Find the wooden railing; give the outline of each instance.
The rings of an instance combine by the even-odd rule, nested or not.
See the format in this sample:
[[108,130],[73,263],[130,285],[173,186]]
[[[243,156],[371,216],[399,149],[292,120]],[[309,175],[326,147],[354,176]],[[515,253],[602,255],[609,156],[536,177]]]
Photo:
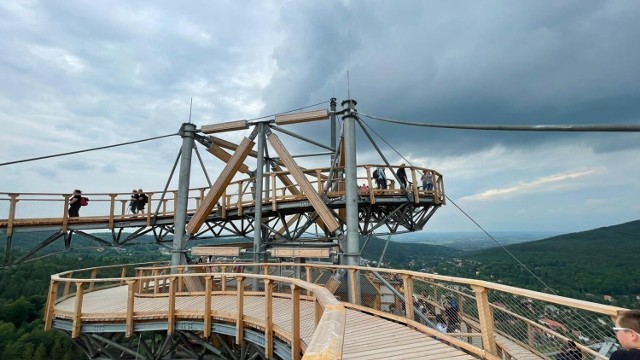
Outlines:
[[[71,315],[74,325],[73,335],[78,336],[82,317],[82,296],[88,292],[115,286],[128,286],[126,322],[127,334],[131,334],[135,320],[132,310],[135,299],[146,297],[166,297],[170,299],[168,309],[162,310],[158,316],[165,315],[171,332],[179,315],[175,310],[175,298],[185,296],[205,296],[210,305],[211,298],[220,295],[233,295],[237,297],[241,314],[243,298],[247,296],[263,296],[267,299],[286,297],[292,299],[292,332],[275,334],[294,345],[299,343],[300,318],[295,316],[299,308],[298,301],[317,301],[315,330],[312,341],[299,347],[309,358],[325,356],[341,350],[341,337],[330,338],[335,332],[342,333],[345,325],[344,308],[349,308],[405,324],[417,331],[436,337],[471,354],[488,359],[509,358],[521,350],[544,358],[551,358],[567,340],[575,340],[583,354],[591,358],[606,359],[606,355],[601,354],[590,346],[610,336],[611,319],[621,308],[578,300],[477,280],[390,269],[311,264],[272,263],[265,264],[204,264],[174,267],[153,265],[123,267],[96,268],[53,275],[45,315],[45,327],[49,330],[56,313],[55,304],[72,296],[76,296],[76,308]],[[444,296],[457,300],[460,323],[455,332],[444,334],[431,327],[437,313],[446,314],[446,304],[438,301]],[[350,277],[351,288],[343,288],[328,280],[338,271],[344,271],[343,283]],[[349,292],[356,299],[358,289],[368,283],[375,293],[360,291],[360,303],[348,303]],[[108,270],[121,271],[122,277],[101,278],[97,275]],[[246,291],[244,284],[255,280],[260,282],[260,291]],[[205,321],[205,328],[210,327],[211,314],[205,311],[198,315]],[[266,311],[267,330],[272,329],[269,305]],[[392,286],[398,295],[390,295],[386,285]],[[232,272],[238,265],[244,270],[239,273]],[[403,311],[391,311],[391,303]],[[326,289],[333,291],[339,302]],[[294,278],[298,272],[300,279]],[[204,309],[211,309],[205,304]]]
[[[0,220],[0,228],[5,228],[8,236],[12,235],[15,227],[41,224],[60,225],[62,230],[66,231],[70,223],[90,222],[94,221],[107,222],[109,230],[129,221],[141,221],[150,226],[154,215],[169,217],[173,216],[177,198],[177,190],[171,190],[163,195],[157,191],[144,192],[149,198],[142,214],[129,214],[130,193],[82,193],[90,199],[88,206],[81,208],[79,218],[68,218],[67,211],[71,194],[33,193],[10,193],[0,192],[0,213],[7,213],[6,218]],[[378,189],[372,175],[373,171],[382,165],[360,165],[358,169],[358,183],[361,187],[361,195],[370,199],[371,203],[375,203],[377,199],[411,193],[416,204],[422,198],[428,198],[435,204],[445,204],[444,187],[442,175],[433,170],[417,167],[406,167],[407,176],[411,185],[404,189],[400,188],[391,173],[397,171],[395,166],[387,170],[386,189]],[[281,203],[306,199],[299,185],[293,183],[289,171],[265,172],[264,177],[265,184],[263,196],[263,205],[276,211]],[[230,211],[237,211],[240,216],[244,209],[255,205],[255,178],[246,178],[230,183],[220,202],[213,210],[225,218]],[[330,168],[316,168],[303,171],[318,193],[324,193],[327,186],[326,195],[330,198],[337,198],[345,195],[345,183],[341,175],[343,168],[335,168],[331,174]],[[194,212],[204,198],[208,187],[189,189],[188,212]],[[423,171],[430,173],[433,179],[433,190],[425,190],[419,180]],[[327,187],[330,172],[332,185]]]

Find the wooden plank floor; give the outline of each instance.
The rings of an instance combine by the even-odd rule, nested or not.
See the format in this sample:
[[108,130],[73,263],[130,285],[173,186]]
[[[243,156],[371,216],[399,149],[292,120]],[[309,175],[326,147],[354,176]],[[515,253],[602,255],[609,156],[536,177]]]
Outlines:
[[[347,309],[343,350],[343,359],[424,359],[428,360],[443,359],[474,359],[474,357],[403,325],[354,310]],[[109,289],[95,291],[84,295],[82,317],[83,322],[99,321],[104,322],[125,323],[127,288],[122,286]],[[168,298],[135,298],[134,319],[138,320],[167,318]],[[204,296],[176,297],[176,312],[179,319],[203,313],[204,303]],[[273,320],[275,325],[286,331],[291,331],[291,299],[273,298]],[[212,309],[214,317],[234,318],[237,311],[235,296],[224,295],[212,297]],[[300,305],[301,321],[301,338],[306,344],[311,340],[314,328],[314,312],[313,303],[302,300]],[[245,319],[259,323],[264,319],[265,309],[264,298],[259,296],[246,296],[244,304]],[[75,297],[71,297],[55,305],[55,318],[71,319],[75,305]]]

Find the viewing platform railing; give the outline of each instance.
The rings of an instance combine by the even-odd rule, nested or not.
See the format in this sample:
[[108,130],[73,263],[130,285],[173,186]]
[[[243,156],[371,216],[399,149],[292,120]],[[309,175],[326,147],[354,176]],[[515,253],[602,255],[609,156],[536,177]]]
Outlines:
[[[131,193],[99,193],[89,192],[81,194],[89,199],[89,205],[80,208],[80,218],[69,218],[67,214],[71,194],[36,193],[12,193],[0,192],[0,214],[7,214],[0,221],[0,229],[5,229],[7,236],[11,236],[15,228],[32,225],[61,225],[61,230],[66,231],[69,225],[74,223],[105,222],[107,228],[112,229],[122,223],[133,220],[146,221],[146,225],[151,225],[154,216],[172,217],[177,203],[177,190],[170,190],[163,195],[163,191],[144,191],[149,200],[141,214],[131,214],[130,209]],[[398,167],[386,168],[385,188],[378,188],[372,174],[379,167],[385,169],[385,165],[359,165],[358,170],[358,182],[362,199],[368,199],[374,205],[378,199],[411,194],[412,201],[418,203],[422,199],[429,199],[435,204],[445,204],[443,176],[434,170],[418,167],[405,167],[409,184],[406,189],[402,189],[391,173],[397,171]],[[265,186],[263,196],[263,206],[265,210],[277,210],[280,204],[306,199],[299,185],[294,183],[289,171],[277,171],[264,173]],[[255,176],[234,181],[229,184],[219,203],[213,210],[223,218],[233,211],[240,215],[247,208],[255,205]],[[320,194],[325,194],[330,200],[345,196],[345,182],[341,175],[343,168],[336,167],[332,172],[330,168],[304,169],[304,173]],[[189,190],[188,213],[195,212],[210,187],[200,187]],[[420,179],[424,171],[431,175],[433,187],[430,191],[423,188]],[[332,186],[326,186],[331,174]]]
[[[135,322],[150,318],[167,320],[167,331],[172,332],[178,319],[204,321],[204,329],[210,328],[212,318],[235,322],[238,329],[246,325],[265,330],[265,339],[271,340],[271,331],[308,356],[339,358],[345,325],[345,307],[403,324],[419,332],[433,336],[480,358],[518,358],[524,355],[552,359],[569,339],[575,341],[585,359],[607,359],[606,353],[615,342],[612,318],[623,309],[484,281],[393,269],[286,263],[249,264],[233,263],[205,263],[196,265],[174,267],[143,264],[103,267],[64,272],[52,276],[45,315],[45,328],[51,329],[54,317],[73,320],[72,336],[79,336],[81,323],[112,320],[126,324],[126,334],[131,336]],[[126,310],[118,314],[103,314],[103,319],[87,318],[83,312],[83,296],[93,291],[119,286],[127,286]],[[291,332],[273,328],[271,307],[275,298],[291,298]],[[265,319],[248,319],[242,315],[243,299],[249,296],[263,296],[267,305]],[[236,297],[239,314],[211,314],[211,302],[221,295]],[[133,312],[134,303],[145,298],[168,298],[168,308],[137,314]],[[176,297],[204,296],[205,303],[202,309],[181,313],[175,310]],[[312,301],[315,305],[315,323],[302,323],[299,316],[300,301]],[[440,314],[450,323],[447,335],[437,331],[434,324]],[[66,312],[56,309],[56,304],[75,296],[75,309]],[[313,331],[313,339],[306,344],[300,342],[300,331]],[[336,272],[344,273],[341,284],[334,279]],[[360,303],[349,303],[349,294]],[[452,310],[452,298],[457,303],[456,310]],[[345,285],[350,277],[350,288]]]

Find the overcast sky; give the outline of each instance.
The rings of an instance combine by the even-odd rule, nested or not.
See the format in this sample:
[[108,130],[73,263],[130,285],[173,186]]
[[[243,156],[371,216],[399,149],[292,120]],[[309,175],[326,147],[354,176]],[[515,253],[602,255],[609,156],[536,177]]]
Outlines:
[[[640,4],[636,1],[452,1],[190,1],[0,1],[0,163],[175,133],[189,117],[189,101],[193,98],[192,121],[198,125],[262,116],[351,95],[361,113],[412,121],[454,124],[640,124]],[[503,133],[406,127],[364,119],[413,164],[431,168],[444,174],[446,194],[489,231],[509,230],[578,231],[640,219],[639,133]],[[128,192],[134,187],[162,190],[181,144],[179,136],[110,150],[0,167],[0,192],[68,192],[78,187],[87,192]],[[473,231],[477,229],[451,203],[440,210],[428,224],[429,231]],[[379,164],[380,160],[360,132],[358,162]],[[328,144],[328,123],[293,128]],[[223,163],[206,155],[205,162],[212,177],[219,172]],[[383,152],[395,165],[404,160],[379,140]],[[194,163],[193,187],[205,185],[205,180]],[[305,157],[304,166],[327,166],[329,162]],[[230,141],[238,141],[249,132],[226,135]],[[2,201],[0,217],[6,218],[7,201]],[[291,143],[292,150],[311,150]]]

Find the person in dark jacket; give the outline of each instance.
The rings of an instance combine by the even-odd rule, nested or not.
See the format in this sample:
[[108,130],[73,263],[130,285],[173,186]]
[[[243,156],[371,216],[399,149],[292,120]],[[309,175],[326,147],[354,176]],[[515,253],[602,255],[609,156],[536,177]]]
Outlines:
[[400,182],[401,187],[402,189],[406,189],[407,187],[407,177],[405,169],[405,165],[406,164],[402,163],[396,173],[397,176]]
[[138,192],[138,198],[137,205],[138,213],[144,213],[144,208],[148,201],[148,196],[144,193],[142,189],[139,189]]
[[82,192],[83,191],[75,189],[69,201],[68,216],[71,217],[79,217],[79,210],[81,206],[81,196]]

